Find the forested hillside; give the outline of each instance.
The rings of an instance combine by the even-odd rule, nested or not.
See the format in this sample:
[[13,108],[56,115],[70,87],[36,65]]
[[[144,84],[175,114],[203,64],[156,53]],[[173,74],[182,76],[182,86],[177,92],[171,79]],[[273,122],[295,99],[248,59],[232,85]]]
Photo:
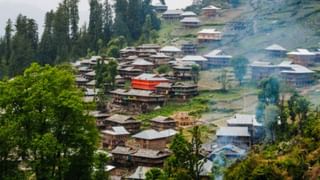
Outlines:
[[[58,8],[54,11],[47,12],[45,19],[45,25],[43,34],[38,31],[38,25],[36,21],[23,15],[19,15],[15,20],[8,20],[5,29],[5,36],[0,38],[0,77],[9,76],[11,77],[20,73],[33,62],[37,62],[42,65],[47,64],[59,64],[65,62],[70,62],[78,58],[98,54],[102,54],[117,57],[120,49],[127,44],[140,43],[147,43],[151,41],[160,27],[160,22],[152,8],[151,1],[131,0],[130,1],[122,0],[117,1],[114,5],[114,14],[112,8],[108,0],[103,2],[96,0],[90,0],[90,15],[88,25],[79,26],[78,0],[64,0],[59,4]],[[38,34],[42,34],[40,38]]]

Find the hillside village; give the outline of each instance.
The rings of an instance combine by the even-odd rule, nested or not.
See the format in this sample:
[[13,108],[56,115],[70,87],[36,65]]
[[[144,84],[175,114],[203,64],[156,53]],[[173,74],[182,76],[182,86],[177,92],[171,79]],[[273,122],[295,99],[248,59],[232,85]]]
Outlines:
[[256,0],[193,0],[193,4],[183,9],[173,9],[167,6],[164,0],[157,2],[145,0],[118,0],[113,4],[108,1],[90,0],[89,26],[79,27],[78,0],[63,0],[55,11],[48,11],[44,31],[40,41],[36,22],[20,14],[15,24],[9,19],[5,28],[6,34],[0,38],[0,92],[0,179],[70,179],[153,180],[270,179],[319,179],[320,175],[320,25],[320,3],[316,0],[305,1],[301,0],[274,0],[270,1]]
[[[201,82],[210,80],[202,78],[209,73],[213,78],[222,69],[232,70],[232,57],[238,55],[221,44],[230,31],[225,28],[216,29],[203,24],[209,22],[213,24],[234,9],[225,10],[214,5],[202,8],[199,14],[191,11],[175,10],[168,10],[164,4],[158,4],[153,6],[162,18],[163,23],[172,26],[178,26],[184,31],[193,32],[192,37],[182,41],[178,39],[159,44],[145,44],[134,47],[127,47],[120,50],[120,58],[116,59],[118,63],[115,89],[104,93],[111,97],[106,104],[106,108],[99,111],[90,112],[95,118],[103,140],[100,148],[110,151],[110,160],[109,169],[112,179],[145,179],[145,173],[153,167],[162,167],[165,160],[171,153],[168,147],[172,139],[179,131],[189,129],[195,126],[213,126],[208,138],[201,151],[203,158],[207,160],[202,170],[201,179],[210,179],[214,162],[220,157],[221,153],[228,159],[233,160],[245,157],[253,145],[259,143],[264,130],[263,125],[257,121],[255,112],[237,108],[217,119],[201,117],[209,110],[204,110],[195,116],[189,111],[176,111],[161,114],[161,109],[165,108],[174,102],[173,107],[188,103],[198,96],[203,94],[205,88]],[[245,80],[248,85],[276,75],[288,87],[299,90],[311,89],[318,85],[317,72],[311,69],[318,66],[320,59],[320,50],[310,49],[292,49],[279,45],[282,41],[275,41],[259,50],[265,58],[261,59],[250,59],[249,72]],[[86,94],[85,99],[87,103],[98,101],[98,94],[102,89],[96,89],[95,82],[95,65],[103,63],[109,63],[112,59],[102,56],[94,56],[89,59],[80,60],[72,64],[78,71],[76,81],[78,85]],[[242,31],[246,28],[241,23],[233,24],[233,31]],[[235,79],[229,71],[227,78],[235,89]],[[165,72],[159,72],[161,66],[170,69]],[[150,114],[141,122],[141,114]],[[198,47],[206,47],[206,51]],[[258,100],[253,100],[255,105]],[[250,96],[256,96],[255,92]],[[215,116],[214,110],[211,116]],[[218,84],[216,91],[220,88]],[[239,11],[240,7],[234,11]],[[218,47],[212,49],[208,47]],[[152,114],[154,111],[159,113]]]

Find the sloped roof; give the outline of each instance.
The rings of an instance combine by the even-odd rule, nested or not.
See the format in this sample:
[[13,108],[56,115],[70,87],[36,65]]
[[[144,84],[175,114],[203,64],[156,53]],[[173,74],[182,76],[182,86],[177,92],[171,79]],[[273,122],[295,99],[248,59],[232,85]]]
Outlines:
[[174,46],[165,46],[159,50],[161,51],[159,52],[181,52],[181,49],[178,48]]
[[96,74],[96,72],[94,71],[92,71],[85,74],[87,76],[95,76]]
[[151,129],[147,129],[149,130],[145,130],[131,137],[133,137],[133,138],[149,140],[159,139],[163,138],[167,138],[173,136],[177,133],[175,130],[170,129],[158,132],[158,131]]
[[167,11],[162,14],[164,15],[180,15],[184,12],[183,11],[179,9],[177,10],[167,10]]
[[133,149],[128,147],[118,146],[110,152],[113,154],[118,154],[129,155],[137,151]]
[[138,149],[136,153],[135,153],[132,155],[137,157],[152,158],[160,158],[169,156],[170,154],[169,152],[156,150],[148,149]]
[[198,87],[197,84],[190,82],[177,82],[172,86],[173,88],[178,87],[185,87],[183,88],[190,87]]
[[127,177],[127,179],[142,180],[146,179],[146,176],[145,176],[147,172],[152,168],[150,167],[138,166],[135,171],[134,173]]
[[133,78],[133,79],[138,80],[142,80],[157,81],[167,81],[169,80],[163,77],[158,76],[160,75],[152,74],[144,73],[140,75]]
[[216,133],[217,136],[233,136],[246,137],[250,137],[250,133],[249,132],[248,127],[220,127]]
[[88,82],[88,79],[85,78],[80,76],[77,76],[75,79],[76,82]]
[[115,114],[111,116],[106,119],[106,120],[122,124],[124,123],[135,122],[139,122],[137,121],[133,118],[134,117],[124,115],[116,114]]
[[110,130],[106,130],[102,131],[102,133],[114,135],[129,135],[130,133],[122,126],[115,126]]
[[90,110],[89,115],[94,117],[95,118],[101,118],[105,117],[105,118],[109,117],[109,114],[100,112],[101,111],[91,111]]
[[214,58],[221,57],[228,58],[232,58],[232,56],[230,55],[225,55],[221,49],[216,49],[212,51],[205,55],[204,56],[204,57],[209,58]]
[[269,46],[266,48],[265,49],[265,50],[276,51],[287,51],[287,49],[286,49],[281,46],[277,44],[272,44],[274,45]]
[[200,23],[201,21],[196,17],[186,17],[184,18],[179,22],[183,23],[187,23],[191,22],[192,24],[192,22],[196,23]]
[[172,118],[163,116],[158,116],[152,119],[151,120],[151,121],[156,122],[174,122],[176,121]]
[[308,51],[310,50],[304,49],[297,49],[297,51],[293,51],[286,54],[290,55],[294,55],[307,56],[313,56],[317,54],[313,52]]
[[139,65],[141,66],[146,65],[144,66],[151,65],[155,65],[153,63],[145,60],[141,58],[139,58],[135,60],[134,61],[132,64],[133,65]]
[[194,62],[199,61],[209,61],[207,59],[202,56],[198,55],[188,55],[184,57],[180,60],[183,61],[196,61]]
[[262,124],[258,122],[257,121],[256,116],[251,114],[237,114],[235,115],[231,118],[232,119],[227,120],[228,125],[237,124],[245,125],[262,126]]
[[[294,64],[290,61],[284,61],[281,63],[276,67],[282,68],[286,68],[286,70],[282,70],[281,73],[293,73],[297,74],[302,73],[315,73],[315,72],[311,70],[306,67],[302,66],[303,65]],[[290,69],[292,70],[289,70]]]
[[238,147],[232,144],[228,144],[228,145],[223,146],[214,150],[211,154],[215,154],[216,155],[222,153],[226,154],[227,155],[233,155],[235,154],[240,155],[240,156],[245,154],[246,152],[246,150]]
[[197,16],[197,14],[191,11],[186,11],[182,13],[181,16]]
[[143,97],[163,97],[163,95],[158,95],[153,93],[153,91],[142,90],[134,89],[127,90],[123,89],[118,89],[116,90],[110,92],[110,93],[122,95],[138,96]]
[[156,87],[163,88],[171,88],[172,87],[172,83],[163,82],[159,83]]
[[200,34],[219,34],[222,32],[215,30],[217,29],[202,29],[202,30],[197,33]]
[[211,5],[208,6],[201,9],[205,10],[220,10],[221,8]]
[[163,53],[156,53],[158,54],[152,55],[149,57],[158,58],[171,58]]

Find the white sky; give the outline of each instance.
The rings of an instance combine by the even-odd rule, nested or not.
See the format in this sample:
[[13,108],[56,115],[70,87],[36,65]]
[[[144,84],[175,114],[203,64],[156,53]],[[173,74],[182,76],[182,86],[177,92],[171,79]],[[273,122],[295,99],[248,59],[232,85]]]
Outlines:
[[[3,35],[6,21],[10,18],[14,21],[19,13],[20,13],[36,20],[39,26],[39,32],[42,33],[45,13],[53,8],[55,10],[58,5],[62,0],[0,0],[0,36]],[[84,22],[86,22],[88,18],[89,14],[89,5],[88,0],[80,0],[79,8],[80,14],[80,26],[82,26]],[[173,9],[184,8],[192,3],[192,0],[166,0],[166,2],[169,7],[169,9]],[[153,4],[159,1],[157,0],[153,0]],[[104,0],[99,0],[102,1]]]
[[[0,2],[7,2],[18,3],[29,4],[38,7],[38,8],[46,11],[51,9],[57,6],[58,3],[62,1],[60,0],[0,0]],[[192,0],[166,0],[167,3],[170,9],[184,8],[186,6],[191,4],[192,2]],[[80,11],[85,11],[89,9],[88,0],[80,0],[80,2],[79,7]],[[157,1],[155,0],[154,0],[155,2]],[[1,11],[0,14],[1,16]]]

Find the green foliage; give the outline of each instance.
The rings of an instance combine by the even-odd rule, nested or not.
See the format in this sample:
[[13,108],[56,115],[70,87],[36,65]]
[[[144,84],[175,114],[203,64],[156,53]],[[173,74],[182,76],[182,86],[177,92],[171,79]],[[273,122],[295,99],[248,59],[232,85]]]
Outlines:
[[103,151],[98,151],[95,153],[94,160],[94,171],[95,169],[94,175],[94,179],[97,180],[105,180],[109,179],[109,175],[107,171],[106,172],[106,167],[108,164],[109,159],[108,157],[108,153]]
[[162,170],[158,168],[153,168],[147,172],[146,175],[146,180],[165,180],[164,174]]
[[234,71],[236,79],[239,81],[240,87],[242,84],[242,82],[247,72],[247,67],[249,62],[247,58],[240,56],[238,57],[234,57],[232,60],[232,64]]
[[200,149],[202,144],[201,137],[202,137],[201,130],[199,126],[194,126],[190,132],[192,134],[192,138],[191,143],[187,141],[184,136],[181,132],[175,136],[171,143],[170,148],[173,154],[166,160],[164,168],[164,172],[167,178],[180,179],[193,179],[200,180],[200,174],[202,170],[203,165],[206,161],[201,158]]
[[1,151],[0,156],[0,179],[6,179],[13,173],[17,175],[24,174],[19,167],[30,168],[30,172],[37,179],[90,179],[93,162],[93,153],[96,149],[97,137],[97,133],[94,121],[85,115],[81,92],[77,89],[74,80],[74,76],[68,70],[55,68],[49,66],[41,67],[35,63],[25,71],[23,76],[17,76],[14,80],[0,82],[0,106],[4,113],[1,115],[0,124],[0,146]]
[[192,78],[194,82],[194,83],[198,83],[200,76],[199,75],[200,71],[200,67],[197,65],[192,65],[191,74],[192,72]]
[[166,74],[170,72],[171,71],[172,71],[171,67],[168,65],[161,65],[155,70],[160,74]]
[[[319,140],[320,118],[318,110],[312,110],[310,107],[310,103],[303,97],[296,93],[289,99],[288,106],[294,106],[291,110],[295,120],[290,124],[285,124],[287,126],[283,132],[281,127],[277,127],[276,118],[280,112],[280,120],[282,111],[291,107],[285,107],[283,102],[281,103],[280,110],[274,105],[267,105],[265,112],[265,124],[269,131],[278,129],[278,134],[285,138],[281,141],[275,140],[273,144],[264,145],[260,145],[251,152],[246,159],[240,161],[228,168],[225,174],[225,179],[304,179],[308,179],[313,175],[312,167],[316,167],[319,160],[320,145]],[[295,122],[299,121],[298,128]],[[282,118],[289,116],[286,115]],[[281,120],[282,123],[285,120]],[[297,127],[299,131],[296,131]]]

